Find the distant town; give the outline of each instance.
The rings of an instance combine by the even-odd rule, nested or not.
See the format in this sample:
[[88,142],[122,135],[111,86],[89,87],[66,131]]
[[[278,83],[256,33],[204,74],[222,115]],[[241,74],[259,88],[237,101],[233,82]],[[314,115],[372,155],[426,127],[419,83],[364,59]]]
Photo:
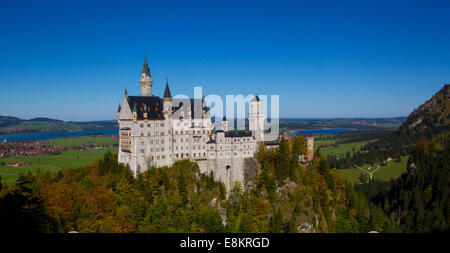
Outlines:
[[[85,144],[66,146],[55,145],[51,145],[49,140],[43,140],[39,141],[35,140],[11,141],[3,140],[0,144],[0,159],[4,158],[8,158],[18,156],[28,156],[51,155],[59,155],[63,151],[70,151],[75,150],[79,151],[92,150],[98,150],[102,149],[106,147],[112,147],[118,144],[103,144],[99,145]],[[24,161],[18,161],[16,162],[12,162],[7,166],[14,167],[25,166],[31,163]],[[118,138],[114,134],[108,137],[111,138]]]

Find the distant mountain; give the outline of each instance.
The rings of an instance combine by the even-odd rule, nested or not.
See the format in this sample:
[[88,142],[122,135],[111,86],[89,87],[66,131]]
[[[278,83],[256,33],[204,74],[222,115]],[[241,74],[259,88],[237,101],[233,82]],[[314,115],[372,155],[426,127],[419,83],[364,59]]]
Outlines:
[[450,88],[450,84],[446,84],[442,89],[435,94],[427,101],[412,112],[408,117],[403,125],[399,128],[398,132],[402,133],[409,132],[409,135],[417,136],[421,136],[434,135],[444,129],[448,129],[448,126],[450,122],[450,97],[448,93]]
[[447,84],[431,98],[412,112],[398,130],[377,142],[376,147],[397,150],[408,151],[409,158],[406,172],[401,177],[389,182],[374,181],[356,186],[357,190],[364,192],[372,202],[383,208],[386,214],[399,224],[403,232],[433,232],[450,231],[450,215],[449,211],[450,201],[450,161],[450,116],[449,112],[450,104],[450,98],[448,93],[450,86]]
[[388,148],[398,149],[404,146],[412,146],[422,139],[429,140],[440,133],[450,130],[450,98],[449,93],[450,85],[446,84],[443,88],[436,93],[427,101],[412,112],[406,119],[404,123],[400,125],[398,129],[385,137],[376,142],[370,143],[366,146],[370,149],[390,149]]
[[34,118],[27,121],[43,122],[64,122],[61,120],[53,119],[49,118],[42,117],[38,118]]
[[82,131],[96,130],[103,129],[113,129],[118,128],[118,124],[116,120],[104,121],[76,122],[71,121],[69,122],[65,122],[61,120],[54,119],[42,117],[35,118],[27,120],[21,119],[15,117],[5,116],[0,116],[0,135],[16,134],[23,133],[55,132]]
[[15,117],[5,116],[0,116],[0,127],[2,127],[10,125],[18,124],[24,120]]

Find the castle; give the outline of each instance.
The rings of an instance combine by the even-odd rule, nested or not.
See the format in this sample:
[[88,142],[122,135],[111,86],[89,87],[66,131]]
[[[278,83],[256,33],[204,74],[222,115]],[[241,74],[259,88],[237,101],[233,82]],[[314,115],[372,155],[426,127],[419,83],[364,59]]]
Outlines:
[[152,95],[152,86],[153,82],[146,57],[140,77],[141,96],[128,96],[126,89],[125,96],[122,103],[118,109],[119,137],[119,146],[118,161],[128,165],[135,175],[139,170],[143,171],[152,166],[169,166],[178,160],[189,159],[197,163],[202,173],[209,173],[213,172],[215,179],[224,183],[228,192],[233,186],[234,182],[244,182],[244,159],[253,157],[261,141],[264,141],[264,126],[265,116],[262,112],[262,101],[256,96],[251,101],[248,116],[250,130],[229,131],[227,121],[224,116],[219,130],[215,129],[210,113],[204,99],[178,99],[172,98],[167,79],[163,98]]

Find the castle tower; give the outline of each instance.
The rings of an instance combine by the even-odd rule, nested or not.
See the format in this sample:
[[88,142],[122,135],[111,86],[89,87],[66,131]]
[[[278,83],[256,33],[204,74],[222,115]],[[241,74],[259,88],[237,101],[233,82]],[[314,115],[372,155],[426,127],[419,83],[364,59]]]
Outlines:
[[141,89],[141,96],[152,96],[152,81],[149,67],[147,62],[147,58],[145,56],[145,61],[142,68],[140,83]]
[[314,136],[307,136],[307,161],[309,162],[313,160],[314,156]]
[[170,116],[172,113],[172,99],[171,94],[168,83],[168,79],[166,79],[166,85],[164,93],[163,102],[163,113],[165,117]]
[[222,120],[222,130],[224,131],[228,131],[228,126],[226,117],[224,116]]
[[265,116],[262,112],[262,102],[257,95],[255,98],[251,100],[250,105],[250,112],[248,116],[249,122],[249,130],[251,130],[257,142],[265,141],[264,140],[264,126]]

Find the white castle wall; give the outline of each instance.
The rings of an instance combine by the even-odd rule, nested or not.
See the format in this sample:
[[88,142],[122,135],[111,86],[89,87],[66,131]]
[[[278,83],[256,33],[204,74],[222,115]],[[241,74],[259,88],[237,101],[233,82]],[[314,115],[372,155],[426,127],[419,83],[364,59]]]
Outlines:
[[[187,159],[197,162],[202,173],[208,173],[213,172],[215,179],[224,182],[227,191],[231,190],[235,182],[240,182],[243,186],[244,178],[244,159],[253,157],[259,142],[264,139],[263,122],[265,117],[261,112],[261,100],[252,101],[249,117],[252,132],[252,136],[233,136],[222,131],[213,132],[213,126],[210,115],[203,113],[201,118],[193,117],[189,109],[186,116],[181,112],[184,119],[172,119],[172,98],[164,98],[163,107],[164,119],[149,119],[137,120],[128,103],[126,94],[122,104],[119,109],[118,118],[120,135],[123,131],[130,135],[120,136],[118,161],[128,165],[136,176],[138,169],[143,172],[151,166],[159,167],[172,165],[176,160]],[[152,82],[149,76],[143,75],[141,81],[142,95],[147,96],[151,95]],[[128,145],[128,141],[132,142],[130,152],[124,152],[124,147]]]

